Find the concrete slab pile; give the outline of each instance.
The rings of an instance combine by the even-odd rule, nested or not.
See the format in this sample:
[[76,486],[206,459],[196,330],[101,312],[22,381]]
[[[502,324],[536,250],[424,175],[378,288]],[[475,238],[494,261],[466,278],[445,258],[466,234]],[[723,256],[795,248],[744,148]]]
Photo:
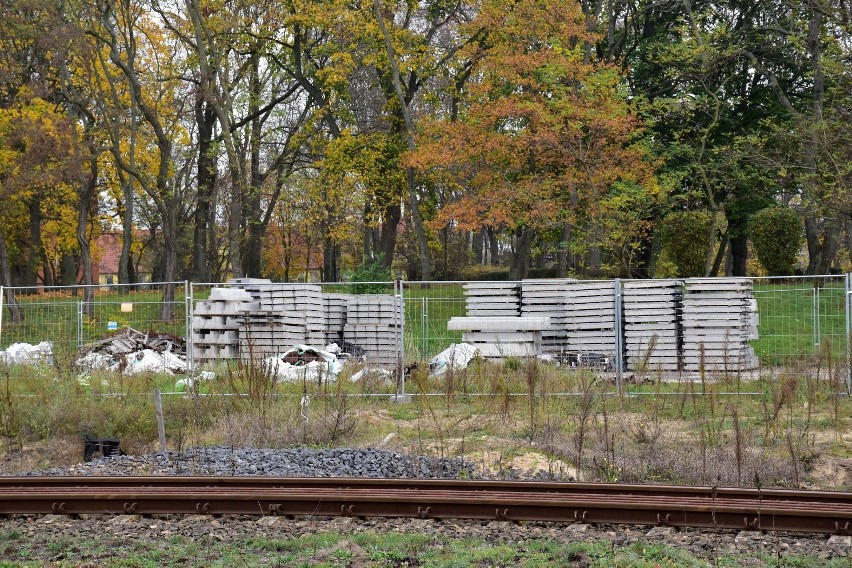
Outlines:
[[471,282],[464,285],[464,292],[466,304],[466,316],[485,317],[505,317],[520,316],[520,285],[516,282]]
[[364,348],[366,364],[394,369],[401,351],[403,327],[403,313],[401,299],[387,294],[348,295],[346,321],[343,332],[344,340]]
[[259,309],[259,305],[246,290],[238,288],[212,288],[208,300],[195,302],[192,324],[192,349],[194,361],[199,362],[236,358],[239,354],[240,337],[239,339],[240,321],[246,311]]
[[284,352],[296,345],[303,343],[306,336],[305,317],[303,313],[297,312],[279,312],[275,313],[268,310],[246,310],[240,318],[239,340],[240,356],[246,360],[255,360]]
[[448,323],[448,331],[463,331],[463,341],[472,345],[484,358],[497,359],[508,357],[538,357],[541,353],[541,345],[542,331],[551,328],[551,323],[549,317],[452,317]]
[[745,278],[707,279],[686,279],[683,303],[683,357],[684,371],[712,370],[717,371],[740,371],[757,369],[758,359],[748,342],[757,338],[757,305],[752,292],[752,280]]
[[681,367],[681,332],[682,290],[683,282],[679,280],[632,280],[623,283],[623,303],[625,348],[627,365],[630,370],[677,372]]
[[228,283],[249,293],[259,308],[245,312],[240,321],[240,356],[245,359],[256,359],[283,352],[298,344],[307,344],[321,347],[326,344],[325,329],[325,301],[320,287],[315,285],[279,284],[267,279],[243,278],[229,280]]
[[616,351],[615,307],[616,305],[615,284],[611,281],[569,283],[566,295],[567,335],[567,345],[569,350],[580,354],[591,353],[614,355]]
[[570,279],[559,279],[537,280],[530,279],[521,281],[520,289],[521,297],[520,315],[527,317],[548,317],[551,325],[550,329],[542,330],[541,345],[542,353],[560,353],[566,351],[568,344],[568,315],[566,307],[566,302],[569,286],[577,280]]
[[344,339],[344,328],[347,321],[347,313],[348,299],[349,295],[338,293],[330,293],[324,295],[326,318],[326,343],[339,342]]

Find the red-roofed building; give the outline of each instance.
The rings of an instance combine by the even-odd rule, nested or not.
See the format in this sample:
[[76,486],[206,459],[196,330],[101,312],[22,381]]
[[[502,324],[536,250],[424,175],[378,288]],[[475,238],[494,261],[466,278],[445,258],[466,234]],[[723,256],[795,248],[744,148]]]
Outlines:
[[[110,232],[99,235],[92,244],[93,281],[103,285],[117,284],[119,263],[123,241],[123,234],[119,232]],[[139,254],[133,255],[133,260],[137,269],[136,277],[138,282],[150,282],[152,273],[152,266],[150,255],[143,253],[141,258],[136,258]],[[148,239],[149,231],[136,231],[136,241],[144,241]]]

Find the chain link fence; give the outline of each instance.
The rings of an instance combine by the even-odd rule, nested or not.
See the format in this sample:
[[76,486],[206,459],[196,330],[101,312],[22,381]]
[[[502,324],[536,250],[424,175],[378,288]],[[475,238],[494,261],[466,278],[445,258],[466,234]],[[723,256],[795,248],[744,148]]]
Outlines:
[[52,343],[52,357],[63,364],[75,361],[82,348],[125,328],[173,335],[186,340],[187,369],[193,372],[229,361],[266,358],[301,345],[323,350],[332,344],[367,367],[394,373],[396,390],[404,392],[405,370],[447,355],[448,348],[462,344],[486,359],[537,357],[568,368],[592,368],[623,381],[637,375],[686,380],[723,375],[753,378],[793,372],[822,377],[837,372],[850,390],[850,275],[812,277],[581,281],[562,279],[489,282],[441,282],[277,283],[256,279],[233,280],[227,283],[188,283],[58,287],[6,288],[0,292],[0,350],[18,344]]

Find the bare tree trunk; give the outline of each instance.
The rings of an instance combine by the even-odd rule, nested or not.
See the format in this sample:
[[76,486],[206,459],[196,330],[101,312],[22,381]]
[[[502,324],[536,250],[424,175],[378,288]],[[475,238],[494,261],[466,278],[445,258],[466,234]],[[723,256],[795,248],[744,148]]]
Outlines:
[[747,244],[748,240],[746,236],[739,236],[730,238],[731,266],[731,276],[740,277],[747,275]]
[[392,263],[397,239],[398,227],[401,216],[401,207],[399,203],[393,203],[386,208],[383,214],[383,219],[380,236],[380,246],[379,251],[382,257],[382,265],[389,268]]
[[587,260],[587,266],[586,266],[588,275],[594,277],[601,277],[601,251],[600,247],[596,242],[592,242],[588,247]]
[[808,264],[804,273],[811,275],[816,273],[820,260],[822,246],[820,242],[818,223],[816,219],[812,213],[807,212],[805,216],[805,228],[806,242],[808,253]]
[[[127,284],[133,283],[135,272],[132,268],[131,247],[134,238],[133,229],[134,208],[135,200],[134,182],[132,177],[120,172],[119,177],[122,183],[124,203],[124,214],[122,230],[122,246],[119,259],[118,274],[118,283]],[[136,169],[136,147],[138,124],[136,100],[133,100],[130,108],[131,120],[129,138],[130,138],[128,159],[131,169]],[[120,291],[129,291],[129,287],[120,287]],[[135,59],[135,50],[128,55]],[[136,96],[131,93],[131,97]]]
[[329,239],[327,239],[324,245],[323,258],[323,280],[327,282],[336,282],[340,281],[340,276],[338,270],[337,255],[338,257],[338,246]]
[[493,267],[499,265],[499,244],[497,236],[497,231],[494,227],[488,226],[486,229],[490,253],[490,263]]
[[37,286],[37,273],[39,262],[43,255],[42,247],[41,226],[42,217],[41,210],[41,200],[35,195],[28,203],[30,241],[26,267],[24,277],[24,286]]
[[208,229],[211,224],[212,210],[212,197],[214,190],[216,175],[215,159],[212,154],[213,148],[213,128],[215,120],[215,115],[211,108],[203,99],[203,93],[196,93],[195,118],[198,129],[197,196],[194,218],[193,237],[192,272],[196,279],[202,282],[207,282],[211,280]]
[[93,271],[90,247],[87,231],[89,220],[89,210],[97,185],[98,161],[97,155],[92,154],[89,159],[89,173],[82,182],[79,194],[78,219],[76,233],[80,254],[80,261],[82,269],[83,299],[83,313],[91,319],[94,315],[94,303]]
[[177,261],[178,257],[177,236],[177,215],[174,207],[168,211],[163,213],[164,264],[165,262],[164,272],[167,283],[164,287],[159,317],[160,321],[171,321],[173,318],[173,306],[175,299],[175,284],[173,283],[177,276]]
[[[259,112],[259,102],[261,95],[261,82],[259,76],[259,66],[257,54],[253,53],[250,60],[249,101],[249,115],[254,116],[250,123],[250,133],[249,144],[250,152],[249,193],[246,200],[245,222],[248,237],[244,247],[243,268],[244,274],[249,277],[261,277],[261,252],[265,227],[263,216],[261,200],[261,189],[264,179],[260,166],[261,150],[261,130],[262,122]],[[275,207],[273,202],[269,207]]]
[[475,265],[482,265],[484,262],[484,227],[476,231],[472,232],[472,248]]
[[728,248],[729,239],[727,231],[722,235],[722,239],[713,264],[712,268],[708,276],[718,276],[721,265],[725,257],[726,252]]
[[370,225],[370,220],[372,207],[370,202],[368,200],[364,207],[364,223],[362,249],[362,262],[365,264],[373,260],[373,255],[372,238],[373,229]]
[[228,226],[228,247],[233,276],[237,278],[244,276],[242,261],[242,225],[244,213],[243,208],[243,182],[244,178],[242,162],[236,148],[229,111],[234,108],[218,60],[221,56],[210,39],[210,35],[201,19],[201,14],[195,0],[186,0],[185,4],[192,20],[195,42],[202,77],[201,86],[221,126],[221,138],[227,154],[231,181],[231,201]]
[[707,251],[705,261],[704,277],[710,276],[713,269],[714,253],[716,243],[717,223],[718,214],[716,211],[712,211],[711,216],[712,214],[707,243]]
[[72,286],[77,283],[78,271],[77,261],[71,253],[63,253],[60,260],[60,284],[64,286]]
[[4,306],[9,312],[12,322],[16,323],[24,321],[24,315],[16,300],[14,291],[12,285],[11,272],[9,262],[7,245],[3,233],[2,226],[0,226],[0,278],[2,278],[2,283],[4,287]]
[[534,234],[534,230],[528,227],[522,227],[517,239],[516,249],[513,258],[512,265],[509,272],[509,280],[519,280],[527,277],[529,271],[531,247]]
[[[132,275],[133,271],[132,269],[131,248],[133,240],[133,228],[134,192],[134,185],[132,177],[124,175],[122,172],[119,176],[122,184],[124,200],[124,216],[122,226],[122,244],[119,258],[118,271],[118,282],[124,284],[133,283]],[[121,290],[127,290],[123,286]]]
[[819,259],[818,270],[819,274],[830,274],[832,270],[832,266],[840,246],[839,235],[841,228],[841,223],[836,219],[832,218],[824,221],[822,240],[822,247]]
[[821,6],[813,6],[809,0],[811,11],[806,42],[811,62],[813,77],[811,117],[808,126],[810,130],[810,140],[805,145],[805,164],[807,171],[805,182],[805,224],[809,261],[806,273],[813,274],[818,272],[827,264],[824,258],[829,244],[821,240],[815,209],[815,203],[818,198],[818,172],[817,155],[819,138],[817,125],[823,121],[824,77],[821,62],[821,38],[823,15]]

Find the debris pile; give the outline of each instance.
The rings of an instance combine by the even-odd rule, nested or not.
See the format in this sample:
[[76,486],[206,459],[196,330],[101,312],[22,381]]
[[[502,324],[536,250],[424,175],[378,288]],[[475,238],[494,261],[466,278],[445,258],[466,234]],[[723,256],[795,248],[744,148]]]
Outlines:
[[141,332],[129,327],[125,328],[107,337],[90,343],[81,348],[80,355],[75,364],[80,370],[112,370],[130,374],[146,372],[184,373],[186,369],[186,348],[184,339],[168,333],[151,332]]
[[29,365],[42,363],[47,364],[51,364],[53,355],[53,344],[49,341],[43,341],[36,345],[32,345],[28,343],[15,343],[11,345],[5,350],[0,352],[0,363]]
[[283,353],[264,359],[264,365],[279,382],[291,382],[303,380],[310,380],[320,382],[324,380],[331,381],[335,380],[340,372],[342,365],[336,354],[326,350],[322,350],[304,345],[296,345],[295,347]]
[[452,368],[458,370],[467,368],[470,363],[477,355],[477,347],[468,343],[455,343],[431,359],[429,366],[429,372],[430,376],[438,376],[442,375]]

